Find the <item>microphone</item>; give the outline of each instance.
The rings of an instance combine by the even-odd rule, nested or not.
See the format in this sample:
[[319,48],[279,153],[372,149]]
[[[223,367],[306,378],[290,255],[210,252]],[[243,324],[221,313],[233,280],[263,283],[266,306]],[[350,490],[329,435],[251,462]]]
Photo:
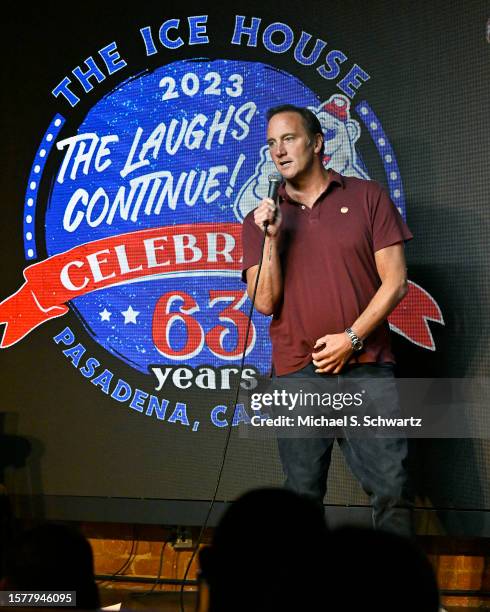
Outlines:
[[[277,207],[277,201],[278,191],[283,181],[282,175],[278,173],[273,173],[268,176],[269,183],[268,194],[268,198],[272,199]],[[264,228],[268,227],[269,223],[267,220],[264,224]]]

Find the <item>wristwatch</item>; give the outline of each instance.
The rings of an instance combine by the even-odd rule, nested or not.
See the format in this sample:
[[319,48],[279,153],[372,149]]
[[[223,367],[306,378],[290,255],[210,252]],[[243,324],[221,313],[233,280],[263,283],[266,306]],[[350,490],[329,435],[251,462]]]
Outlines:
[[363,346],[364,345],[362,340],[355,334],[351,328],[346,328],[345,331],[349,337],[351,341],[353,350],[358,351],[362,350]]

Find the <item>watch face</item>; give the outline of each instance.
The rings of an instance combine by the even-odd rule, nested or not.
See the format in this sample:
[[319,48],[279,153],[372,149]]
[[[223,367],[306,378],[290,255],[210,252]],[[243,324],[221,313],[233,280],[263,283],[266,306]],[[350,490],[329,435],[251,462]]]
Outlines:
[[362,349],[363,347],[363,341],[359,338],[357,336],[350,328],[346,328],[345,332],[347,333],[351,341],[353,350],[358,351]]

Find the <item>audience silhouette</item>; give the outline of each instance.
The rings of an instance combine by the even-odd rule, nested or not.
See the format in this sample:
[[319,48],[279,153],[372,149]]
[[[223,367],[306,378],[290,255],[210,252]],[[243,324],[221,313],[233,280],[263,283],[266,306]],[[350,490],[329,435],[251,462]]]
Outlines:
[[315,610],[325,610],[325,601],[321,595],[325,587],[324,561],[327,550],[327,530],[322,511],[315,502],[285,489],[264,488],[248,492],[235,501],[225,513],[215,530],[211,546],[200,551],[201,576],[209,590],[209,612],[249,612]]
[[94,574],[92,547],[84,536],[73,528],[59,524],[42,524],[27,530],[14,539],[5,558],[5,566],[0,589],[10,591],[76,591],[76,608],[89,610],[99,608],[99,596]]
[[435,574],[427,557],[414,540],[393,533],[358,527],[342,527],[332,532],[329,537],[325,568],[325,599],[332,605],[326,610],[375,610],[379,612],[437,612],[439,608],[439,594]]
[[200,550],[201,591],[198,605],[200,612],[279,612],[317,611],[330,612],[372,610],[379,612],[439,612],[439,597],[435,575],[428,559],[414,541],[399,535],[361,527],[344,527],[328,532],[322,509],[313,501],[286,489],[265,488],[253,490],[238,498],[225,513],[216,528],[211,545]]

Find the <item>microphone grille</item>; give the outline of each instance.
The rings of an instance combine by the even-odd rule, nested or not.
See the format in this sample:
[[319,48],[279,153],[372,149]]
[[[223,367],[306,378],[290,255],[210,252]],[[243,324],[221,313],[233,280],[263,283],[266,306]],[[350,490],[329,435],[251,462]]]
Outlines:
[[275,182],[282,183],[283,179],[282,175],[279,173],[273,173],[268,176],[268,180],[270,183]]

